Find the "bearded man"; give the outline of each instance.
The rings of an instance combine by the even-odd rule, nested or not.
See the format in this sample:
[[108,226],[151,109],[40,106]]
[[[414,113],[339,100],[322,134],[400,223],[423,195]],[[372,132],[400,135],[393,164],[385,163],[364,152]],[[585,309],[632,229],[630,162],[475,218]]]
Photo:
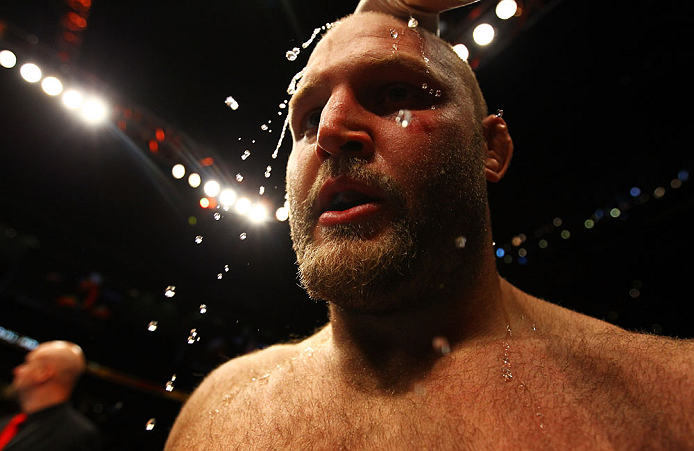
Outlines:
[[[499,181],[508,168],[514,146],[502,116],[489,114],[472,70],[443,41],[420,27],[409,27],[405,17],[369,11],[371,2],[363,2],[355,14],[340,21],[326,33],[311,56],[289,106],[293,146],[287,169],[291,232],[302,282],[310,296],[329,303],[330,321],[322,330],[300,343],[280,345],[227,362],[206,378],[184,407],[167,442],[167,450],[278,449],[439,450],[566,449],[694,449],[694,343],[632,333],[530,296],[503,280],[496,271],[485,183]],[[451,1],[412,0],[411,4],[436,12],[452,5]]]

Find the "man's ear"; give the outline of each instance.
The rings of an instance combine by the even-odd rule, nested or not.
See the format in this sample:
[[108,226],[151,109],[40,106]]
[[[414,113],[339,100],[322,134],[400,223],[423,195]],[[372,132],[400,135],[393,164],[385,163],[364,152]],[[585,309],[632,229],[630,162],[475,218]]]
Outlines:
[[485,174],[487,181],[495,183],[499,181],[505,174],[510,164],[513,152],[513,143],[506,124],[502,117],[495,115],[488,115],[482,122],[485,141]]

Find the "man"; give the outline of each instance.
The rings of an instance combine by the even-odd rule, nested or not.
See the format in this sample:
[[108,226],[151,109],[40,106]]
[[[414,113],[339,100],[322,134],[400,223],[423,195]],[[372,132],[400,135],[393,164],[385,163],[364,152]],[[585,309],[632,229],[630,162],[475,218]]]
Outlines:
[[301,343],[280,345],[225,363],[201,384],[182,410],[167,443],[167,450],[277,449],[436,450],[570,449],[673,450],[694,449],[694,343],[636,334],[543,301],[518,290],[500,277],[495,267],[485,183],[499,181],[508,168],[513,148],[506,124],[500,115],[489,115],[473,74],[446,44],[428,32],[383,13],[363,12],[342,20],[325,35],[312,54],[290,104],[293,147],[287,170],[291,232],[302,282],[311,297],[329,302],[330,324]]
[[24,362],[15,368],[12,385],[22,412],[12,418],[0,419],[0,450],[7,451],[34,450],[66,451],[70,450],[89,451],[101,449],[100,438],[97,428],[85,417],[68,404],[75,385],[86,368],[83,352],[77,344],[62,341],[52,341],[43,343],[27,354]]

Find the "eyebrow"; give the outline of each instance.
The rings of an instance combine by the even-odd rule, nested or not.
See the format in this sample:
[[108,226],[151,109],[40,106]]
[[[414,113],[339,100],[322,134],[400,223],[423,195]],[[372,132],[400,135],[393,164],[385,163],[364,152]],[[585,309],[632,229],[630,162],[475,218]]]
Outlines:
[[[365,60],[361,60],[357,63],[355,63],[356,69],[351,72],[368,72],[396,68],[404,69],[409,72],[430,79],[434,79],[441,84],[441,80],[436,75],[432,74],[431,66],[422,59],[416,58],[410,55],[402,55],[390,54],[385,56],[371,57]],[[303,100],[312,96],[323,87],[326,82],[320,71],[317,76],[309,78],[306,82],[304,77],[297,82],[297,89],[289,103],[289,109],[290,115]]]

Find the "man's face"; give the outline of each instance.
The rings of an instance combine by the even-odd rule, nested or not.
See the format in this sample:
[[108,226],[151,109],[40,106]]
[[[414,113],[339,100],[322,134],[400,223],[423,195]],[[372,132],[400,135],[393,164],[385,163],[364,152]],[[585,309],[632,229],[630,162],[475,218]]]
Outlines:
[[372,310],[386,310],[401,304],[415,286],[429,286],[442,272],[437,260],[456,258],[456,237],[475,239],[485,227],[486,195],[482,166],[480,132],[473,117],[471,102],[458,86],[454,86],[425,51],[423,39],[406,25],[387,16],[365,14],[342,21],[316,46],[290,105],[290,123],[294,142],[287,169],[287,187],[291,209],[290,224],[302,282],[311,296],[352,308]]
[[28,353],[25,357],[25,361],[13,369],[13,376],[12,387],[18,393],[31,388],[36,385],[44,370],[45,362],[42,361],[38,348]]

